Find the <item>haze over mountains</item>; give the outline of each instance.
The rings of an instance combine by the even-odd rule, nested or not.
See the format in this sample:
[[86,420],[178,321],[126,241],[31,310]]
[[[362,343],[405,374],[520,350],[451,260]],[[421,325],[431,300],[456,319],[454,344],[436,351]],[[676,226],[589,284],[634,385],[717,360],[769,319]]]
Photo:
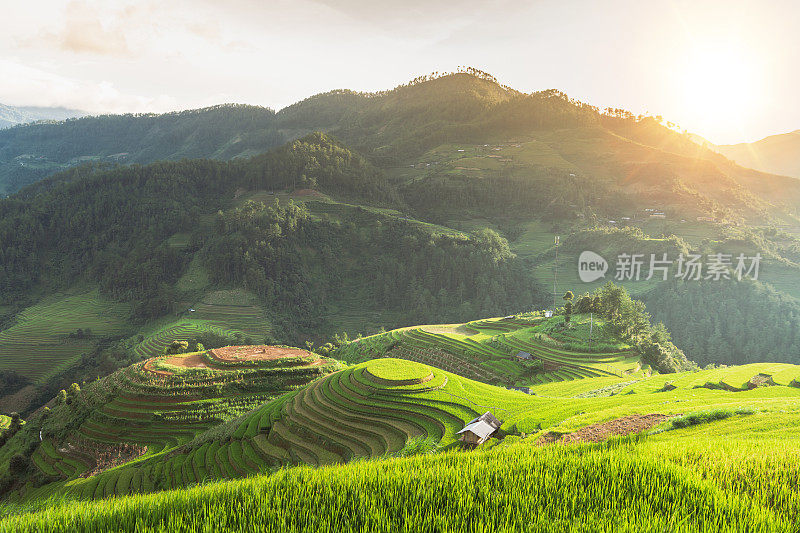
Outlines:
[[791,176],[800,179],[800,129],[793,132],[770,136],[756,142],[730,145],[717,145],[712,148],[741,165],[770,173]]
[[43,107],[29,106],[17,107],[5,105],[0,102],[0,129],[6,128],[17,125],[44,120],[62,121],[70,118],[74,118],[86,115],[86,113],[76,110],[59,107]]
[[[329,131],[374,162],[384,167],[401,165],[443,142],[485,142],[499,136],[529,136],[534,132],[548,132],[536,140],[540,152],[533,164],[583,171],[614,182],[625,191],[641,195],[642,189],[657,190],[681,202],[675,195],[698,194],[708,199],[706,208],[694,211],[722,210],[732,200],[752,215],[764,209],[763,201],[785,204],[800,200],[800,190],[792,183],[735,165],[649,119],[638,122],[631,117],[602,115],[596,107],[571,100],[557,91],[524,94],[499,84],[490,76],[461,74],[425,81],[423,77],[395,90],[372,94],[338,91],[317,95],[275,113],[269,109],[243,105],[226,105],[161,115],[122,115],[90,117],[62,124],[37,124],[0,132],[0,193],[9,194],[54,172],[85,162],[137,163],[198,157],[229,159],[253,155],[314,131]],[[698,158],[708,163],[701,172],[693,161]],[[611,162],[604,153],[614,154]]]

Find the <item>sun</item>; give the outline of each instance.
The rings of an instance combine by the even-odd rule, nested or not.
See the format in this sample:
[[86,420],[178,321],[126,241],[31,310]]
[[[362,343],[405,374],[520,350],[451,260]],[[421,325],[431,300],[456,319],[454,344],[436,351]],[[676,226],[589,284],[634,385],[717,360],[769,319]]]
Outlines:
[[759,96],[759,88],[763,81],[759,71],[759,64],[751,51],[730,43],[724,44],[715,43],[694,46],[685,56],[685,64],[679,78],[682,91],[684,112],[690,117],[695,124],[715,129],[722,127],[735,127],[741,124],[745,116],[749,114]]

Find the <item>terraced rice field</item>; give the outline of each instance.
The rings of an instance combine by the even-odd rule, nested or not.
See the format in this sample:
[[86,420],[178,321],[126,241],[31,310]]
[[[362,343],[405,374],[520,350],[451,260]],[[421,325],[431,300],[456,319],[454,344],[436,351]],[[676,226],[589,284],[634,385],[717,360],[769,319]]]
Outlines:
[[[304,464],[317,466],[390,456],[406,448],[410,440],[426,439],[442,450],[457,446],[456,433],[473,417],[490,410],[503,423],[496,437],[554,434],[560,436],[590,426],[633,416],[650,415],[667,422],[678,415],[700,411],[725,410],[734,414],[744,407],[750,418],[721,423],[709,429],[731,437],[740,427],[769,428],[772,438],[791,438],[800,428],[800,387],[777,384],[739,392],[718,388],[686,388],[692,383],[720,376],[714,370],[667,375],[603,376],[534,386],[534,396],[474,381],[430,366],[401,359],[386,358],[373,360],[324,375],[302,387],[285,384],[286,393],[254,409],[244,393],[236,397],[229,388],[225,399],[201,396],[210,381],[186,379],[197,369],[192,365],[168,379],[161,375],[136,389],[117,394],[81,426],[79,438],[92,439],[94,456],[106,453],[106,469],[96,475],[79,453],[88,453],[77,439],[58,446],[46,439],[34,456],[35,466],[52,479],[66,480],[28,491],[22,499],[44,498],[56,491],[80,498],[98,498],[189,486],[208,480],[234,479],[273,471],[278,467]],[[767,364],[725,369],[721,379],[746,379],[772,370],[773,381],[791,384],[800,379],[800,366]],[[219,417],[217,407],[229,414],[238,412],[242,415],[203,432],[203,425]],[[666,377],[687,387],[661,392]],[[188,385],[178,390],[160,383],[177,383],[181,379]],[[611,394],[590,394],[617,385],[622,387]],[[239,412],[229,403],[243,400]],[[119,373],[119,379],[132,379],[130,375]],[[149,374],[139,369],[140,379]]]
[[[60,438],[45,427],[42,433],[43,440],[32,456],[32,462],[39,471],[57,485],[73,487],[84,497],[93,498],[183,485],[203,479],[184,471],[188,466],[168,459],[176,447],[185,445],[210,428],[217,426],[331,371],[335,366],[334,362],[313,356],[302,350],[291,352],[281,348],[281,355],[271,359],[248,358],[244,349],[238,351],[239,359],[220,360],[211,352],[158,358],[139,363],[85,387],[80,400],[90,412],[65,438]],[[152,458],[152,463],[168,469],[169,477],[145,477],[118,467],[125,463]],[[66,417],[73,413],[71,406],[53,406],[51,417]],[[53,489],[51,484],[43,489],[28,487],[20,493],[20,497],[35,497],[36,491]],[[239,443],[233,448],[249,457],[253,453],[250,443]],[[188,360],[202,356],[203,365],[182,365],[181,360]],[[225,470],[226,475],[237,476],[245,473],[229,465],[230,470]],[[214,473],[214,461],[213,457],[208,466]]]
[[[547,337],[539,331],[542,325],[512,318],[475,321],[459,325],[425,326],[399,329],[353,342],[338,353],[337,357],[358,361],[366,354],[370,357],[387,356],[405,359],[431,365],[481,382],[510,386],[530,386],[553,382],[604,376],[625,376],[636,372],[641,368],[637,352],[625,350],[603,352],[581,351],[571,346],[576,343],[566,336],[564,340]],[[531,375],[516,355],[525,351],[543,363],[543,371]]]
[[800,372],[797,365],[777,363],[755,363],[746,365],[705,370],[692,373],[658,375],[649,380],[632,385],[627,391],[634,393],[643,393],[666,390],[683,389],[696,389],[703,388],[725,390],[734,392],[763,387],[777,386],[800,387]]
[[237,334],[244,336],[243,332],[231,330],[207,321],[188,319],[183,319],[170,324],[157,330],[144,338],[144,340],[133,347],[134,353],[141,358],[157,357],[164,354],[167,347],[174,341],[188,341],[206,333],[211,333],[225,337]]
[[[222,426],[202,434],[203,422],[211,420],[212,414],[197,407],[203,402],[195,396],[134,393],[121,394],[102,408],[102,415],[89,420],[80,429],[81,437],[99,442],[148,443],[147,455],[132,464],[103,472],[86,479],[73,479],[65,487],[74,497],[90,498],[188,486],[209,479],[232,479],[265,472],[282,465],[301,464],[322,465],[393,454],[403,449],[409,439],[423,438],[445,447],[456,443],[456,434],[465,422],[486,411],[484,407],[459,398],[447,388],[463,392],[463,385],[453,382],[461,378],[425,365],[394,359],[383,359],[339,371],[280,397]],[[68,478],[82,471],[63,464],[64,460],[47,445],[36,452],[38,467],[48,475]]]
[[[82,355],[91,351],[98,338],[124,334],[127,329],[128,306],[102,298],[97,291],[53,299],[26,309],[17,316],[15,324],[0,332],[0,370],[14,370],[30,378],[36,383],[45,381],[75,363]],[[91,329],[92,337],[84,339],[70,339],[68,335],[79,330]]]
[[223,290],[211,292],[194,305],[195,312],[191,314],[192,318],[208,321],[234,331],[239,331],[260,341],[270,332],[270,323],[263,308],[259,306],[254,296],[246,291],[238,289],[236,290]]
[[136,355],[142,358],[153,357],[163,354],[166,347],[174,341],[186,341],[207,333],[211,333],[228,338],[238,338],[243,344],[247,339],[251,344],[261,342],[271,330],[271,324],[264,311],[255,301],[254,296],[245,290],[217,290],[208,294],[190,308],[185,310],[181,319],[162,325],[147,335],[142,342],[137,343],[133,348]]

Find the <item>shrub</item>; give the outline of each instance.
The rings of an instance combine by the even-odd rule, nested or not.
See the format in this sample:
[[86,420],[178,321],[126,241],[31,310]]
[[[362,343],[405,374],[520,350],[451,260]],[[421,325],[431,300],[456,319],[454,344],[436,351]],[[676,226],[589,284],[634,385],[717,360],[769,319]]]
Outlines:
[[404,448],[394,454],[397,457],[405,457],[434,454],[439,451],[439,444],[433,440],[420,437],[416,437],[408,440],[405,445]]
[[11,457],[9,464],[9,472],[13,475],[17,475],[21,474],[26,471],[29,465],[29,459],[24,456],[20,454],[16,454]]
[[720,409],[709,411],[701,411],[687,414],[678,418],[673,419],[671,423],[673,429],[679,429],[702,424],[714,421],[726,419],[736,415],[747,415],[754,414],[754,410],[747,408],[740,408],[735,410],[724,409]]

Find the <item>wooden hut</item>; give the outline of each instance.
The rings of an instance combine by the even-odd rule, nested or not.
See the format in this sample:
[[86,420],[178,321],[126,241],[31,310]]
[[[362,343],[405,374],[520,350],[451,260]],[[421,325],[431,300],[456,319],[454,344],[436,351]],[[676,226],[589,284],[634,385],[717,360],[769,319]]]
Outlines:
[[487,440],[499,429],[501,422],[488,411],[467,423],[463,429],[458,432],[460,436],[460,440],[466,444],[474,445],[476,446],[482,444]]

